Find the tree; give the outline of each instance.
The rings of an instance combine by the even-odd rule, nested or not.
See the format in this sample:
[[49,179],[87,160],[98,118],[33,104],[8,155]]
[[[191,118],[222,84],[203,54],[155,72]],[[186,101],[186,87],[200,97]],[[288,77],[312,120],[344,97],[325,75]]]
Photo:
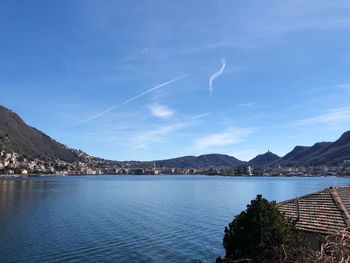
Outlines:
[[297,247],[302,246],[303,238],[299,231],[297,231],[293,223],[285,218],[279,211],[274,202],[270,202],[259,194],[247,207],[247,209],[236,216],[230,224],[226,227],[223,241],[223,245],[226,251],[226,258],[235,260],[240,259],[250,259],[256,262],[262,262],[274,257],[276,253],[276,251],[284,249],[284,245],[291,247]]

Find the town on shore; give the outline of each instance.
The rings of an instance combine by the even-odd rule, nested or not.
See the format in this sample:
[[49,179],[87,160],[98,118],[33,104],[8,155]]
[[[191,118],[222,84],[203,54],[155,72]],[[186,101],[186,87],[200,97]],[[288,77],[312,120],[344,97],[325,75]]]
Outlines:
[[232,176],[236,175],[247,176],[345,176],[350,175],[350,160],[344,160],[342,164],[335,166],[320,165],[310,166],[297,165],[293,166],[283,166],[279,165],[265,166],[255,166],[248,164],[235,167],[209,167],[205,168],[199,167],[170,167],[160,166],[155,163],[149,162],[127,161],[123,162],[111,161],[89,156],[84,153],[83,161],[75,162],[68,162],[60,160],[52,161],[46,161],[38,159],[31,160],[27,160],[17,153],[10,153],[3,150],[0,153],[0,176],[13,176],[64,175],[161,175],[165,174],[170,175],[211,175]]
[[198,156],[184,156],[170,159],[154,161],[114,161],[91,156],[83,151],[71,148],[58,142],[39,130],[28,125],[14,112],[0,105],[0,175],[12,176],[47,175],[114,175],[121,174],[140,175],[183,174],[228,175],[285,176],[343,176],[350,175],[350,131],[346,131],[335,142],[318,142],[311,146],[296,146],[289,152],[282,157],[269,151],[259,155],[248,161],[243,161],[229,155],[221,154],[205,154]]

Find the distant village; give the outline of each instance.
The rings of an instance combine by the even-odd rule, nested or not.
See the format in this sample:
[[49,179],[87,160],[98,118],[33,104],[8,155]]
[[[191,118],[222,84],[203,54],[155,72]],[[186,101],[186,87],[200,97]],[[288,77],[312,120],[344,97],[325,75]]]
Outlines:
[[31,160],[27,160],[17,153],[10,153],[3,150],[0,153],[0,175],[5,176],[20,176],[24,177],[28,176],[49,175],[164,175],[216,175],[227,176],[234,175],[257,176],[343,176],[350,175],[350,160],[345,160],[342,165],[329,167],[324,165],[314,166],[307,166],[285,167],[280,166],[258,167],[253,167],[248,164],[240,167],[196,168],[157,167],[156,164],[140,162],[133,161],[121,162],[110,161],[85,155],[83,161],[71,163],[59,160],[53,161],[46,161],[38,159]]

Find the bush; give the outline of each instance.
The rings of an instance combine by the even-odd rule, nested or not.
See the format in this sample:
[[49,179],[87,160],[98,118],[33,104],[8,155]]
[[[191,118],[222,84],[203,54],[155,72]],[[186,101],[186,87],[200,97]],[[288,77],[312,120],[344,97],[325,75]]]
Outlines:
[[291,247],[301,247],[303,243],[303,238],[299,231],[297,231],[293,223],[285,218],[279,211],[274,202],[270,202],[260,195],[258,195],[247,207],[247,209],[236,216],[230,224],[225,229],[223,244],[226,251],[226,259],[238,260],[239,259],[247,259],[252,260],[255,262],[262,262],[272,260],[276,255],[276,253],[283,254],[284,246]]
[[315,262],[319,263],[332,262],[337,262],[350,263],[350,227],[332,235],[327,236],[325,243],[321,247],[321,251],[316,253]]
[[287,263],[330,263],[334,262],[350,263],[350,228],[344,230],[325,237],[325,241],[319,252],[305,247],[301,233],[297,230],[292,222],[288,220],[278,210],[274,202],[270,202],[259,195],[247,206],[247,209],[236,216],[230,224],[225,229],[223,244],[226,251],[226,255],[225,259],[217,258],[216,263],[227,262],[235,262],[243,263],[247,262],[274,263],[280,262]]

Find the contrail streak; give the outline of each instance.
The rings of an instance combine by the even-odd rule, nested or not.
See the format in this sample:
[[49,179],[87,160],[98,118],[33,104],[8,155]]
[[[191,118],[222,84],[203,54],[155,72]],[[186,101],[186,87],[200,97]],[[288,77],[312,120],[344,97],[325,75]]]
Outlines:
[[92,116],[87,119],[77,122],[76,125],[83,123],[88,122],[92,120],[100,117],[108,113],[117,108],[127,104],[139,98],[144,96],[149,93],[153,92],[163,87],[189,76],[189,74],[185,74],[178,77],[160,84],[148,90],[121,103],[113,106],[97,114]]
[[212,96],[213,90],[213,84],[214,80],[220,76],[223,72],[226,66],[226,61],[223,57],[223,59],[221,59],[221,64],[222,64],[220,69],[218,70],[220,71],[215,72],[209,79],[209,88],[210,96]]

